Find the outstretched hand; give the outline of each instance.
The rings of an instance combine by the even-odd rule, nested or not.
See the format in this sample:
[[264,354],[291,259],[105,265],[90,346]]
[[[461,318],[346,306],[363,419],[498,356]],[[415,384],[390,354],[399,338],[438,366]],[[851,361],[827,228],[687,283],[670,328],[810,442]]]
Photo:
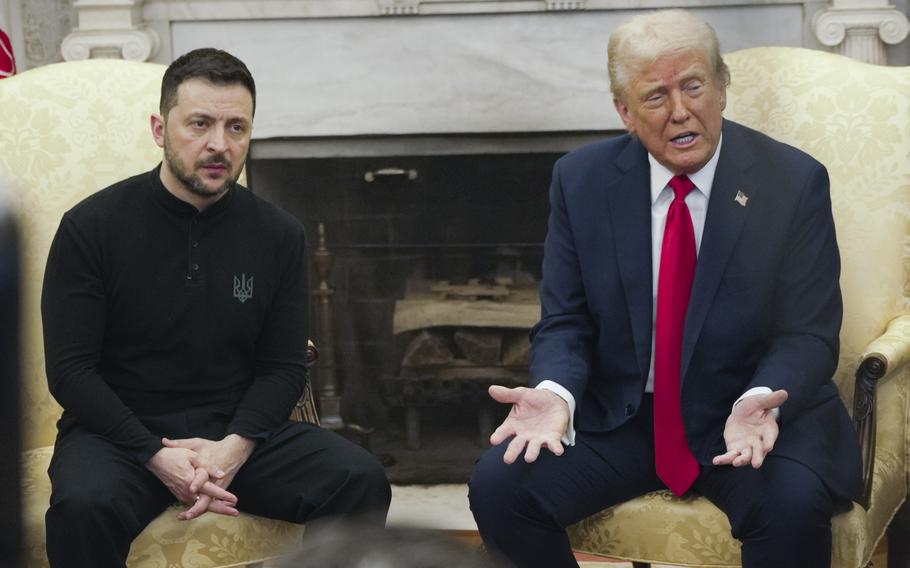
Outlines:
[[513,437],[503,457],[505,463],[512,464],[524,450],[524,458],[527,463],[532,463],[537,459],[543,446],[557,456],[562,455],[564,451],[561,440],[568,427],[569,415],[568,403],[551,391],[543,389],[533,389],[522,387],[510,388],[494,385],[489,388],[490,396],[499,403],[513,404],[509,415],[490,437],[490,442],[494,445],[498,445],[508,438]]
[[771,393],[748,396],[735,405],[726,423],[724,434],[727,452],[713,458],[713,465],[731,465],[738,467],[751,464],[753,468],[760,468],[766,456],[773,448],[779,433],[777,421],[772,410],[781,406],[789,398],[786,390],[778,390]]

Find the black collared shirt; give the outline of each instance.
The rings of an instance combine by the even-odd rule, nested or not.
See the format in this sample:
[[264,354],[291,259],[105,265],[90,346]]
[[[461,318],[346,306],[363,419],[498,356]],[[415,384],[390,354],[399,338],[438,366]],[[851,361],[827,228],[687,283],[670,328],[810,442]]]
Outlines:
[[233,413],[227,432],[264,440],[286,418],[305,385],[308,329],[308,285],[304,229],[295,218],[237,185],[224,196],[202,212],[168,192],[160,181],[159,168],[118,183],[87,198],[64,215],[49,254],[42,299],[47,374],[50,390],[64,409],[63,422],[74,420],[131,452],[143,464],[161,448],[160,437],[144,425],[143,417],[217,407]]

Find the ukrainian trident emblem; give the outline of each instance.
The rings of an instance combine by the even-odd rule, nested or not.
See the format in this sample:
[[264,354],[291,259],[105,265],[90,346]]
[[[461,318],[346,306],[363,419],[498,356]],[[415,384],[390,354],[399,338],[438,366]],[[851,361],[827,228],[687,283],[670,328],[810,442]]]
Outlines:
[[234,275],[233,280],[233,296],[243,303],[253,297],[253,278],[251,275],[248,279],[245,274],[241,274],[239,279],[237,275]]

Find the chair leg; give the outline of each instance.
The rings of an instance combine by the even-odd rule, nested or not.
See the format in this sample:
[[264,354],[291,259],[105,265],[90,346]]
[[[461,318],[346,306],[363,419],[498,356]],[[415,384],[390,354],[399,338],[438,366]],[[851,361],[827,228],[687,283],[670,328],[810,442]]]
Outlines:
[[650,563],[632,561],[633,568],[651,568],[651,564]]
[[901,508],[892,520],[887,530],[888,543],[887,564],[888,568],[906,568],[910,567],[910,501],[907,501]]

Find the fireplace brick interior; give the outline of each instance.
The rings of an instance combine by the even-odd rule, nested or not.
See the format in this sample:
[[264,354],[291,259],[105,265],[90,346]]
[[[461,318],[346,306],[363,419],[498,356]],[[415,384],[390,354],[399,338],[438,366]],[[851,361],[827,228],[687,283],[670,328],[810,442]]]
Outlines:
[[[448,280],[457,282],[490,275],[497,267],[496,248],[505,244],[518,253],[521,268],[538,280],[548,211],[547,197],[551,168],[562,152],[505,154],[278,159],[255,159],[247,166],[251,190],[297,216],[306,225],[311,251],[315,250],[318,223],[325,224],[326,246],[336,257],[330,283],[334,289],[335,337],[338,376],[342,386],[342,415],[346,421],[374,428],[379,440],[392,440],[392,452],[404,429],[403,409],[390,406],[381,394],[380,377],[400,373],[401,356],[408,338],[392,335],[392,320],[395,302],[403,297],[408,279]],[[429,440],[443,436],[460,438],[466,455],[459,457],[466,472],[483,448],[477,444],[477,437],[467,433],[477,425],[477,412],[465,404],[436,409],[422,420],[422,431]],[[373,182],[366,181],[365,174],[391,168],[404,169],[405,175],[376,175]],[[408,170],[416,170],[416,180],[407,176]],[[311,331],[318,344],[314,322]]]

